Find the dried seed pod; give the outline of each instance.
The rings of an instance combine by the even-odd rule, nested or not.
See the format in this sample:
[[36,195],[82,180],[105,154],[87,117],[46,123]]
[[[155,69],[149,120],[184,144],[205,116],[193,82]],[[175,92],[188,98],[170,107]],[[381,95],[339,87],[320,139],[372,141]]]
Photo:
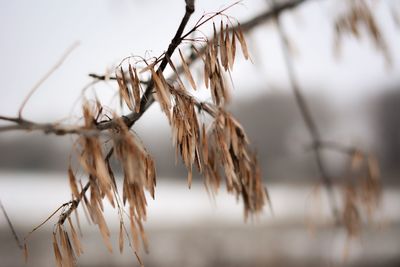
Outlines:
[[130,225],[131,233],[133,241],[133,243],[135,251],[138,251],[139,249],[139,233],[136,226],[135,222],[135,218],[131,209],[130,218]]
[[236,55],[236,34],[234,28],[232,31],[231,51],[231,55],[232,61],[231,71],[234,64]]
[[268,196],[264,187],[263,187],[261,174],[256,157],[248,151],[248,140],[240,124],[227,112],[220,108],[218,113],[216,114],[208,140],[210,140],[210,144],[206,150],[203,146],[202,153],[202,161],[208,163],[204,169],[207,188],[211,188],[212,192],[216,192],[218,188],[220,179],[219,170],[221,165],[224,173],[228,191],[243,199],[244,207],[245,219],[250,215],[254,215],[260,213],[268,200]]
[[70,231],[72,236],[72,240],[75,248],[75,252],[77,256],[79,256],[83,253],[83,249],[80,241],[73,225],[70,217],[67,217],[70,228]]
[[123,227],[123,223],[124,222],[120,221],[119,234],[119,250],[121,254],[123,252],[124,244],[124,240]]
[[153,69],[151,69],[152,73],[152,78],[155,84],[156,92],[156,98],[159,103],[163,111],[167,116],[167,117],[170,121],[170,111],[171,105],[170,94],[170,90],[168,84],[167,84],[163,75],[162,72],[157,72]]
[[221,63],[225,70],[227,69],[228,65],[228,61],[227,54],[228,54],[226,45],[225,40],[225,35],[224,26],[222,21],[221,19],[220,26],[220,35],[219,39],[220,49],[220,59]]
[[140,94],[140,83],[139,78],[136,69],[137,68],[133,68],[130,63],[129,66],[129,70],[131,86],[132,88],[135,105],[135,108],[134,110],[137,114],[140,110],[140,101],[141,103]]
[[71,168],[71,166],[69,166],[68,170],[69,182],[71,190],[72,193],[75,198],[80,198],[80,196],[76,182],[76,179],[74,174]]
[[125,76],[122,66],[120,69],[120,73],[121,77],[119,77],[118,73],[116,76],[119,87],[120,96],[124,101],[127,105],[129,109],[133,111],[134,109],[134,105],[131,98],[131,94],[127,85]]
[[175,103],[172,114],[172,122],[171,122],[173,138],[173,143],[176,149],[176,156],[180,154],[184,163],[188,170],[188,175],[187,179],[190,188],[192,180],[192,167],[195,163],[201,170],[201,165],[199,157],[198,147],[200,138],[200,132],[199,125],[195,109],[195,103],[192,97],[185,93],[180,91],[174,91]]
[[236,32],[235,32],[238,39],[240,43],[242,52],[246,60],[250,59],[249,58],[249,54],[246,41],[244,37],[244,35],[239,22],[238,27]]
[[187,64],[185,59],[180,49],[178,49],[184,71],[184,73],[186,77],[189,81],[193,89],[197,89],[195,82],[191,73],[188,65]]
[[166,55],[166,60],[167,58],[168,63],[174,72],[178,82],[181,89],[181,90],[185,91],[186,89],[183,83],[177,70],[175,66],[168,55]]
[[225,47],[226,52],[227,64],[228,62],[226,69],[225,67],[225,72],[228,68],[232,70],[233,66],[233,62],[234,60],[232,56],[232,50],[230,36],[230,32],[228,24],[226,24],[224,45],[226,48]]
[[53,233],[53,248],[55,256],[56,263],[57,267],[62,267],[62,261],[63,261],[62,257],[58,244],[56,237],[56,235],[57,234]]

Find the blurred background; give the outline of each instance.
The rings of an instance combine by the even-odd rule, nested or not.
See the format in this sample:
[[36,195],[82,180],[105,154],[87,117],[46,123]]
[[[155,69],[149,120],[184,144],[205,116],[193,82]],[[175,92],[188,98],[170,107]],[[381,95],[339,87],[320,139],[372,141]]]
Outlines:
[[[146,266],[400,266],[400,193],[399,188],[400,160],[400,33],[399,22],[400,6],[397,0],[367,1],[387,46],[388,59],[370,40],[366,29],[362,30],[358,39],[351,35],[342,37],[339,53],[335,41],[335,19],[346,10],[349,0],[308,0],[281,14],[281,22],[289,38],[296,76],[323,138],[359,148],[375,155],[379,159],[383,187],[381,205],[371,220],[366,222],[359,237],[350,240],[342,228],[334,226],[325,191],[321,186],[313,153],[307,148],[311,141],[292,93],[275,24],[268,20],[246,34],[252,61],[246,61],[239,54],[233,73],[232,101],[228,108],[243,125],[259,158],[265,183],[273,206],[255,220],[245,223],[243,219],[243,206],[222,189],[215,199],[208,196],[201,178],[197,177],[191,189],[187,188],[185,168],[175,162],[169,125],[157,104],[153,105],[134,128],[155,159],[158,176],[156,198],[148,203],[148,220],[145,225],[150,245],[150,254],[140,253]],[[0,59],[1,86],[0,115],[16,116],[21,103],[32,87],[59,59],[67,48],[78,41],[79,45],[52,76],[33,95],[24,110],[24,117],[37,122],[76,122],[81,115],[79,101],[82,90],[91,80],[88,73],[107,74],[124,58],[130,55],[159,55],[166,49],[178,26],[184,11],[184,0],[120,0],[54,1],[0,0]],[[24,236],[63,203],[70,199],[67,170],[74,137],[60,137],[38,133],[2,132],[0,136],[0,198],[20,237]],[[118,213],[106,206],[106,217],[112,232],[114,254],[108,253],[95,226],[88,224],[82,216],[84,254],[78,260],[78,266],[137,266],[136,256],[127,247],[122,255],[118,251]],[[55,266],[51,242],[51,233],[55,220],[51,220],[30,237],[28,266]],[[0,267],[23,266],[23,256],[16,244],[4,216],[0,213]],[[226,12],[242,23],[269,9],[268,0],[245,0]],[[341,154],[326,152],[327,169],[338,182],[343,181],[343,172],[346,162]],[[89,87],[87,95],[96,95],[112,107],[116,85],[110,82]],[[233,1],[198,1],[190,26],[204,13],[218,11]],[[339,203],[341,198],[339,182],[334,191]],[[202,32],[209,33],[212,25],[205,25]]]

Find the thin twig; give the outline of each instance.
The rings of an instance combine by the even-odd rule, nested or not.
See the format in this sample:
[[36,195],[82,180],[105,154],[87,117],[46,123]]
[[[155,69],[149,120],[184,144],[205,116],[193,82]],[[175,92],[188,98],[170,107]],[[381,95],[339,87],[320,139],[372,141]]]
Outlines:
[[51,75],[59,68],[74,49],[79,46],[79,42],[75,42],[65,51],[61,57],[56,63],[33,87],[23,101],[19,109],[18,113],[18,117],[22,119],[22,113],[23,109],[28,101],[34,93]]
[[65,203],[60,206],[51,214],[42,222],[30,231],[24,238],[25,241],[29,238],[32,233],[33,233],[41,227],[46,223],[61,209],[68,205],[72,204],[74,203],[70,201],[66,203]]
[[46,134],[64,135],[69,134],[75,134],[87,136],[98,136],[102,134],[99,130],[95,128],[93,129],[82,126],[68,125],[64,125],[57,123],[38,123],[27,120],[20,118],[0,116],[0,120],[9,121],[15,123],[15,125],[10,125],[0,126],[0,132],[10,131],[14,130],[35,131],[41,131]]
[[59,219],[57,223],[58,225],[62,225],[65,221],[70,215],[70,214],[78,208],[80,202],[89,188],[90,186],[90,182],[87,182],[87,183],[80,193],[79,198],[75,199],[76,200],[71,201],[71,206],[64,212],[59,216]]
[[24,248],[20,240],[12,223],[0,199],[0,208],[1,208],[9,226],[12,232],[14,238],[18,247],[22,250]]
[[203,21],[196,23],[195,27],[194,27],[190,30],[184,35],[183,34],[182,39],[186,39],[188,36],[194,32],[203,25],[211,20],[215,17],[220,15],[227,10],[240,3],[242,0],[235,2],[232,4],[215,13],[214,14]]

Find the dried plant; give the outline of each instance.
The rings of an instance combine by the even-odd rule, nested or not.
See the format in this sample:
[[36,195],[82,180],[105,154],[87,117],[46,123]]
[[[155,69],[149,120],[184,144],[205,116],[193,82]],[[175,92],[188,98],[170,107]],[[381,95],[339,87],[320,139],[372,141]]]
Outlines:
[[365,29],[371,41],[373,42],[377,49],[381,51],[386,61],[390,66],[391,60],[390,53],[387,46],[386,42],[380,29],[374,17],[370,1],[358,0],[351,0],[347,2],[348,7],[344,13],[338,16],[335,22],[335,41],[337,53],[339,52],[340,48],[340,42],[344,34],[349,34],[353,36],[359,40]]
[[[12,124],[0,127],[1,132],[10,130],[41,131],[47,134],[65,135],[76,134],[76,156],[80,167],[88,176],[85,184],[75,178],[76,171],[70,166],[68,170],[72,199],[54,212],[44,223],[60,212],[53,234],[53,246],[57,266],[76,266],[76,257],[84,252],[77,230],[80,226],[77,208],[81,205],[91,223],[97,225],[107,247],[111,252],[110,233],[104,215],[104,200],[108,201],[118,212],[120,220],[119,251],[123,251],[126,237],[139,260],[140,242],[147,252],[148,242],[143,224],[147,215],[146,191],[154,199],[156,183],[156,164],[136,133],[131,130],[134,125],[154,102],[158,103],[170,125],[177,159],[181,159],[187,169],[187,179],[189,187],[192,183],[194,166],[203,177],[206,188],[212,194],[216,194],[224,182],[227,191],[243,202],[245,218],[257,216],[270,201],[264,186],[256,155],[250,148],[248,138],[243,127],[225,108],[230,99],[229,84],[224,77],[234,68],[239,49],[246,60],[250,57],[244,34],[270,18],[276,22],[286,56],[286,64],[295,98],[313,141],[312,147],[314,151],[321,178],[328,191],[333,214],[339,224],[344,225],[351,237],[359,232],[361,221],[361,206],[371,213],[379,202],[380,192],[379,173],[376,161],[373,157],[357,149],[345,147],[339,144],[323,141],[295,77],[292,61],[288,52],[287,37],[279,22],[281,12],[298,6],[307,0],[290,1],[278,4],[273,2],[271,9],[241,25],[224,13],[233,5],[215,13],[203,15],[191,29],[185,32],[186,25],[194,11],[194,1],[186,0],[186,10],[178,29],[167,49],[161,56],[152,58],[130,57],[123,60],[115,70],[115,76],[90,74],[96,81],[115,80],[121,107],[129,109],[130,113],[122,115],[114,111],[107,114],[107,108],[98,100],[83,100],[81,125],[44,124],[32,122],[21,116],[25,100],[16,118],[0,116],[0,120],[7,121]],[[335,25],[338,38],[345,32],[349,31],[357,37],[359,33],[359,24],[365,24],[377,46],[389,59],[386,45],[367,5],[362,1],[350,1],[349,12],[338,19]],[[336,204],[336,198],[332,189],[332,178],[328,175],[321,153],[322,149],[336,150],[348,156],[351,162],[348,174],[359,178],[349,177],[348,182],[344,187],[344,205],[341,210]],[[191,63],[200,60],[205,90],[209,90],[212,102],[201,102],[191,93],[202,88],[191,72]],[[113,156],[120,164],[123,174],[122,190],[118,188],[110,160]],[[207,25],[212,27],[212,37],[200,40],[190,38],[194,32]],[[165,77],[164,70],[168,67],[173,71],[172,77]],[[127,213],[129,220],[129,227],[123,219]],[[178,50],[179,56],[173,59],[174,50]],[[74,213],[78,222],[71,221]],[[208,114],[206,120],[200,114]]]

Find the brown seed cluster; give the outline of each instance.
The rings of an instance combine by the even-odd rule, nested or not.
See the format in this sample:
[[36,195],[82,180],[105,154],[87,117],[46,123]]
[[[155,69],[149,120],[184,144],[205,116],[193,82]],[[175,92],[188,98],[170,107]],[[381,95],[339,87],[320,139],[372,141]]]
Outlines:
[[207,136],[204,125],[202,132],[202,153],[205,166],[206,186],[216,192],[219,186],[221,174],[221,169],[225,177],[228,192],[235,194],[237,197],[241,197],[244,203],[244,207],[245,219],[250,215],[260,213],[267,202],[268,196],[263,184],[259,166],[254,153],[249,151],[247,137],[242,127],[236,119],[228,112],[220,108],[217,113],[215,120],[210,127],[209,133]]
[[391,65],[391,60],[388,47],[376,21],[371,10],[371,8],[368,3],[368,1],[360,0],[349,0],[348,3],[349,7],[344,14],[338,17],[335,23],[335,31],[336,29],[335,37],[336,49],[339,50],[340,46],[340,42],[342,35],[348,33],[359,39],[361,38],[361,34],[366,30],[368,36],[372,41],[376,47],[376,48],[380,50],[384,56],[387,63]]
[[[204,63],[205,86],[210,88],[213,103],[201,103],[190,94],[185,85],[190,85],[193,90],[199,89],[189,67],[189,62],[182,51],[178,49],[182,75],[177,69],[171,58],[163,56],[176,76],[176,82],[172,82],[165,78],[163,72],[158,68],[159,58],[150,63],[144,60],[146,66],[142,68],[129,64],[127,72],[120,66],[116,74],[121,105],[125,105],[132,111],[138,113],[145,94],[141,95],[142,89],[139,74],[147,74],[153,87],[153,96],[170,122],[177,159],[180,156],[188,171],[187,181],[190,187],[193,177],[193,166],[197,167],[198,172],[203,175],[206,188],[214,194],[218,191],[222,181],[225,181],[228,192],[243,200],[245,217],[260,213],[268,200],[267,194],[263,185],[260,170],[255,155],[249,149],[249,142],[241,125],[224,107],[229,98],[228,88],[223,74],[233,69],[236,53],[236,42],[239,41],[245,58],[249,58],[246,42],[239,26],[234,30],[229,28],[228,24],[221,21],[219,34],[214,23],[214,38],[206,43],[206,47],[200,55]],[[88,182],[85,187],[78,183],[71,166],[68,171],[69,181],[73,197],[68,210],[62,213],[53,235],[53,243],[57,266],[74,266],[77,258],[83,251],[79,238],[71,219],[73,211],[77,216],[76,207],[81,203],[89,221],[97,225],[107,247],[111,252],[110,233],[103,215],[103,200],[107,199],[112,206],[118,208],[120,219],[119,250],[123,252],[124,236],[128,237],[129,245],[131,236],[135,254],[140,248],[140,238],[147,251],[147,239],[143,226],[147,213],[146,191],[154,198],[156,182],[155,163],[135,133],[130,130],[123,119],[115,115],[114,126],[109,131],[108,144],[113,144],[109,154],[105,153],[105,139],[99,135],[90,135],[80,136],[78,140],[78,160],[81,167],[88,175]],[[85,101],[83,107],[84,129],[95,130],[104,109],[98,100],[94,106]],[[122,200],[121,201],[110,160],[112,154],[118,162],[123,172]],[[207,112],[213,120],[201,122],[198,117],[198,112]],[[123,214],[128,214],[130,227],[126,226],[123,219]],[[69,229],[64,225],[68,221]],[[129,212],[124,211],[126,205]],[[126,229],[130,228],[130,235]],[[77,222],[79,229],[79,216]]]
[[375,211],[379,204],[381,197],[380,172],[376,158],[370,155],[361,152],[361,151],[356,150],[352,153],[348,182],[344,188],[343,199],[344,197],[343,220],[344,226],[346,227],[349,237],[353,237],[359,234],[364,215],[368,219],[372,219],[373,212]]
[[229,93],[224,78],[222,69],[225,71],[229,71],[233,69],[236,53],[236,39],[238,39],[241,45],[242,50],[245,60],[249,58],[248,48],[239,24],[238,30],[228,28],[228,24],[224,25],[223,21],[220,22],[220,33],[217,32],[215,23],[213,23],[214,37],[208,44],[204,54],[199,56],[203,59],[204,67],[204,80],[206,88],[211,88],[211,94],[213,101],[216,105],[222,105],[229,100]]
[[117,80],[119,87],[120,99],[123,100],[131,111],[139,112],[140,108],[140,92],[142,91],[139,76],[135,67],[134,69],[130,63],[128,70],[129,75],[129,79],[125,78],[126,74],[123,69],[121,65],[120,70],[116,75]]
[[171,125],[173,133],[173,143],[176,149],[176,156],[181,155],[184,163],[188,170],[188,182],[190,188],[193,174],[192,170],[193,164],[197,165],[199,171],[201,171],[201,161],[199,149],[200,135],[199,123],[195,109],[195,101],[193,98],[183,91],[175,90],[173,92],[175,103],[172,112],[172,120]]
[[139,250],[139,236],[141,237],[146,251],[147,251],[147,238],[144,232],[142,221],[146,220],[146,211],[147,203],[145,195],[145,191],[148,191],[154,199],[156,180],[156,174],[154,162],[150,155],[149,155],[140,141],[129,130],[121,120],[120,125],[119,133],[114,136],[114,148],[116,152],[116,157],[122,165],[124,175],[123,182],[123,206],[127,203],[129,204],[129,216],[131,233],[135,250]]

